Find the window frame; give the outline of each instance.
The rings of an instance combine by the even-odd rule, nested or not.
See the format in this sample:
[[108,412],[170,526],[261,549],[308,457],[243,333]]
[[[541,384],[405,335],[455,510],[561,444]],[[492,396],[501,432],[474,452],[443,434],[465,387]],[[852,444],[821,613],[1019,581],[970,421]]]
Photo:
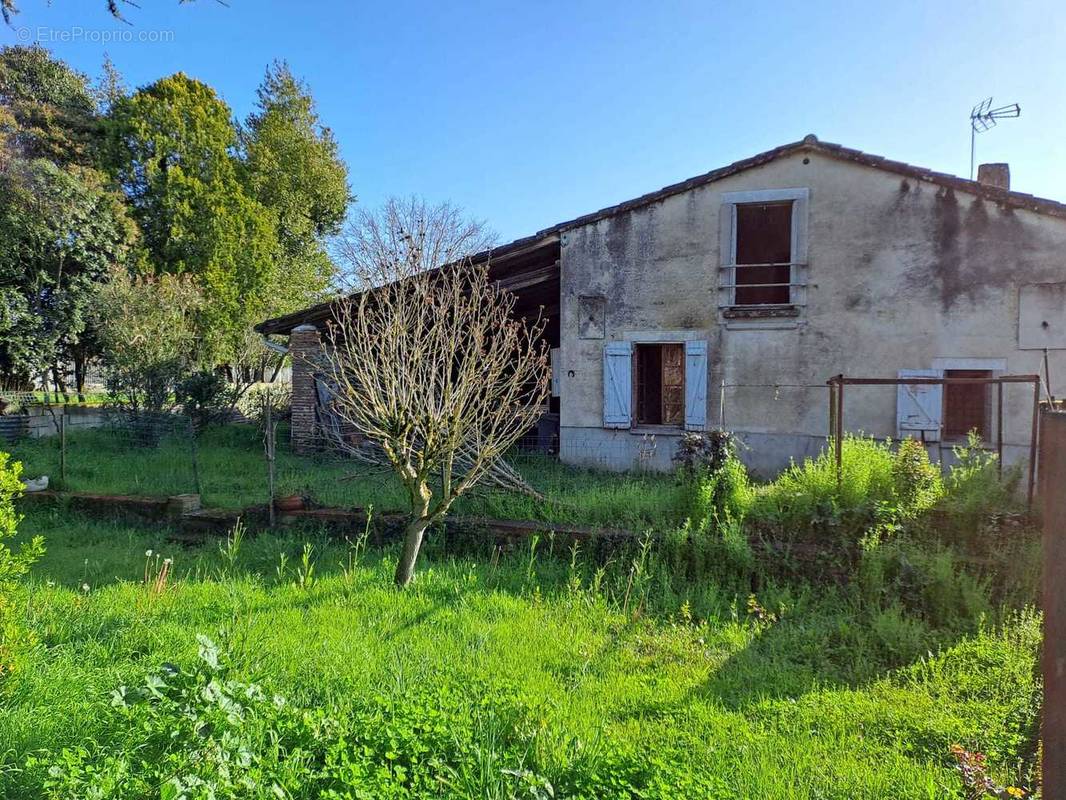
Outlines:
[[[720,243],[719,307],[724,312],[734,311],[754,313],[763,312],[769,315],[804,307],[807,303],[809,196],[809,189],[804,187],[731,192],[722,193],[722,221]],[[792,209],[789,272],[789,302],[782,304],[736,304],[737,268],[745,266],[736,264],[737,242],[737,206],[775,204],[791,201]]]

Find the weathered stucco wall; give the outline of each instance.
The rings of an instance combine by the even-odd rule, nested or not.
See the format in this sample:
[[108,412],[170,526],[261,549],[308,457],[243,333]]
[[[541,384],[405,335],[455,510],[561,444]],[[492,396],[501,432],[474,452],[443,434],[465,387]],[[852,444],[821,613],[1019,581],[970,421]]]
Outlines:
[[[667,331],[677,338],[700,338],[709,341],[708,423],[720,420],[720,384],[782,384],[780,389],[730,387],[725,390],[725,425],[749,441],[748,459],[755,468],[768,472],[822,448],[827,430],[827,391],[788,387],[792,384],[823,384],[833,374],[894,377],[898,370],[944,366],[937,359],[1005,359],[1008,373],[1033,373],[1041,370],[1043,351],[1019,349],[1019,286],[1066,281],[1066,220],[1014,209],[925,182],[811,153],[800,153],[563,233],[561,263],[561,446],[564,460],[621,468],[633,467],[644,433],[602,429],[602,350],[607,340],[644,340]],[[724,192],[807,187],[809,194],[807,303],[797,320],[725,321],[719,315],[720,246],[720,209]],[[849,388],[845,408],[846,428],[881,436],[896,435],[896,387]],[[1032,406],[1031,389],[1018,386],[1005,391],[1007,460],[1026,459]],[[579,298],[591,295],[605,296],[604,339],[579,338]],[[1052,392],[1066,394],[1066,349],[1050,352]],[[658,430],[656,451],[647,462],[665,467],[677,438]]]

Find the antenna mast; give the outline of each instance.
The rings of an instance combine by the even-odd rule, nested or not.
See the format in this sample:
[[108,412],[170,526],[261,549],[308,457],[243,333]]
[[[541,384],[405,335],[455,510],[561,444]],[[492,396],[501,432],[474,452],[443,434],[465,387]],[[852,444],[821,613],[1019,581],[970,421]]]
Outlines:
[[1017,102],[992,109],[992,98],[990,97],[973,107],[970,117],[971,125],[971,158],[970,179],[973,180],[976,164],[976,135],[995,127],[999,119],[1019,117],[1021,109]]

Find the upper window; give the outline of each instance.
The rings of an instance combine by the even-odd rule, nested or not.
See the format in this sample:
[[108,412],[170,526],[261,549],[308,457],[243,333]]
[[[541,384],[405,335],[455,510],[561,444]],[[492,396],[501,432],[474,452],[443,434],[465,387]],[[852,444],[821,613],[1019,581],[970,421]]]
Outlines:
[[797,316],[797,307],[805,305],[808,189],[798,188],[724,193],[722,197],[722,221],[720,246],[722,273],[720,284],[720,306],[724,308],[727,319],[753,316]]
[[736,206],[735,258],[736,270],[735,305],[741,306],[790,304],[791,300],[792,229],[793,204],[792,200],[768,204],[740,204]]

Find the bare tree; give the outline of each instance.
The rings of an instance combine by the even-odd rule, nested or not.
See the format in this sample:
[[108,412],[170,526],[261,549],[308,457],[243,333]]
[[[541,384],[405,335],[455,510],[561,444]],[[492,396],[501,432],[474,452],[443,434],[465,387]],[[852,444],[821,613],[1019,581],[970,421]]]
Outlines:
[[378,446],[410,495],[410,515],[395,579],[400,587],[410,583],[426,529],[444,518],[456,499],[499,469],[505,454],[535,422],[547,398],[549,369],[541,322],[515,318],[513,297],[490,280],[486,264],[473,264],[467,254],[454,255],[482,236],[478,225],[471,226],[450,206],[427,208],[419,200],[412,204],[390,203],[378,214],[363,215],[347,261],[359,283],[370,288],[338,304],[328,331],[324,371],[334,389],[333,410],[349,425]]
[[413,196],[405,198],[390,198],[378,209],[357,209],[334,246],[339,264],[338,288],[346,292],[358,292],[418,273],[433,270],[445,264],[452,264],[489,249],[496,244],[496,235],[481,221],[468,218],[461,209],[447,202],[431,206],[423,198]]

